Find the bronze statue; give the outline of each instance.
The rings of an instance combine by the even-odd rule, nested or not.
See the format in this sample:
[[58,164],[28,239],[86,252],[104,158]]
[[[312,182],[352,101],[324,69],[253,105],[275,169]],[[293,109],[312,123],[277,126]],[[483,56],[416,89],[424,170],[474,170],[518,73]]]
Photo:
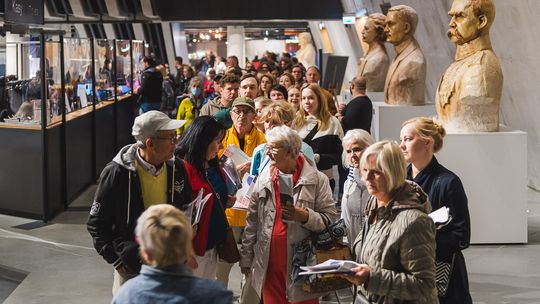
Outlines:
[[359,60],[359,67],[358,76],[363,76],[367,82],[367,91],[374,92],[382,92],[384,89],[385,80],[389,65],[389,58],[384,43],[386,40],[386,35],[384,32],[386,17],[382,14],[376,13],[368,16],[362,31],[362,37],[364,42],[368,44],[369,47],[365,55]]
[[414,33],[418,23],[418,17],[416,12],[413,8],[403,5],[398,5],[389,9],[385,25],[385,32],[387,37],[387,41],[394,44],[397,56],[391,64],[386,77],[384,92],[385,94],[385,102],[389,104],[402,105],[423,105],[425,102],[424,97],[426,73],[426,63],[424,55],[414,37]]
[[499,110],[502,91],[503,77],[500,63],[492,48],[489,34],[489,30],[494,20],[495,14],[495,8],[492,0],[454,0],[449,13],[451,20],[449,25],[448,36],[451,41],[457,44],[455,61],[446,71],[440,81],[436,96],[436,107],[439,118],[448,130],[461,131],[497,131],[499,123]]

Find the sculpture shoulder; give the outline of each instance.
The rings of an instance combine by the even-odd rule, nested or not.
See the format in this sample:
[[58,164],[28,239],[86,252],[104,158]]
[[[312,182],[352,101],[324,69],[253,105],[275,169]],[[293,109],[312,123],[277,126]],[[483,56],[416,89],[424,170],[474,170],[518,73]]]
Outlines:
[[462,60],[461,66],[465,70],[461,80],[463,85],[467,87],[473,84],[482,83],[486,89],[491,85],[498,87],[502,85],[502,71],[500,62],[495,54],[491,49],[480,51],[471,56]]

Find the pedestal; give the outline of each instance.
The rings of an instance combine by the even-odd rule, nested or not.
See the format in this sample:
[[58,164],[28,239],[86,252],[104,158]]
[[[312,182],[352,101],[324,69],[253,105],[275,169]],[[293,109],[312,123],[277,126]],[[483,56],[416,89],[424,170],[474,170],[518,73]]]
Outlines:
[[437,157],[440,163],[458,175],[462,181],[467,195],[471,226],[471,243],[477,244],[496,243],[527,243],[527,216],[526,212],[527,204],[526,188],[527,182],[527,136],[525,132],[504,130],[500,132],[459,133],[449,133],[444,139],[443,148]]
[[403,106],[391,105],[381,102],[373,101],[373,107],[374,113],[372,123],[372,135],[376,141],[387,139],[399,140],[399,136],[402,123],[407,120],[416,117],[423,116],[427,116],[431,117],[436,115],[435,104],[428,104],[420,106]]

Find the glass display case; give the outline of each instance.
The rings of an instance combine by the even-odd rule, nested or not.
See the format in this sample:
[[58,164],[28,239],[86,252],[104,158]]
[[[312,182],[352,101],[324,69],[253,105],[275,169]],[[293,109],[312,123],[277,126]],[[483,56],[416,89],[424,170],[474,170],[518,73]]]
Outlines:
[[113,65],[115,57],[114,55],[114,40],[96,39],[94,43],[94,61],[96,88],[95,86],[96,94],[96,102],[101,104],[101,105],[113,102],[114,101],[113,70]]
[[[1,109],[0,121],[5,124],[40,129],[43,116],[46,120],[45,126],[61,122],[61,73],[60,68],[61,62],[59,42],[60,38],[56,35],[48,36],[44,45],[44,62],[42,62],[42,46],[39,34],[17,37],[16,41],[6,41],[6,57],[11,59],[6,60],[6,75],[2,94],[4,98],[5,108]],[[46,102],[41,102],[44,93]],[[41,71],[42,67],[45,71],[43,76]],[[43,106],[46,112],[42,115]],[[46,82],[42,88],[42,81]]]
[[116,71],[116,93],[120,100],[122,96],[131,93],[132,66],[131,47],[131,40],[116,40],[116,57],[115,61]]
[[79,109],[92,108],[94,100],[92,73],[92,68],[91,39],[64,38],[64,78],[65,88],[66,114]]

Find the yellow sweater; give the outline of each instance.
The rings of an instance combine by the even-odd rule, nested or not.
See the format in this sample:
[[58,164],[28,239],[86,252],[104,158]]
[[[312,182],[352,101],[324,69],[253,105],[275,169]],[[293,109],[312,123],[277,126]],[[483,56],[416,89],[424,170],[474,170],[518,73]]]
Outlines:
[[142,195],[143,200],[145,209],[146,209],[152,205],[161,204],[167,203],[167,169],[163,167],[163,169],[158,176],[155,176],[146,171],[137,163],[136,170],[139,177]]
[[186,123],[182,127],[177,130],[178,135],[182,134],[184,130],[186,130],[188,126],[191,122],[193,120],[197,117],[193,114],[193,106],[191,102],[190,98],[186,98],[181,101],[181,102],[178,108],[177,115],[177,119],[180,120],[186,120]]
[[[265,135],[253,126],[252,130],[247,134],[246,134],[244,138],[245,142],[243,151],[249,156],[251,157],[255,148],[259,145],[266,142]],[[246,224],[247,211],[235,210],[228,208],[226,210],[227,219],[230,226],[235,227],[244,227]],[[226,147],[232,144],[237,145],[235,146],[240,147],[239,139],[236,130],[233,126],[227,130],[225,135],[222,141],[223,147],[219,152],[219,157],[221,157]]]

